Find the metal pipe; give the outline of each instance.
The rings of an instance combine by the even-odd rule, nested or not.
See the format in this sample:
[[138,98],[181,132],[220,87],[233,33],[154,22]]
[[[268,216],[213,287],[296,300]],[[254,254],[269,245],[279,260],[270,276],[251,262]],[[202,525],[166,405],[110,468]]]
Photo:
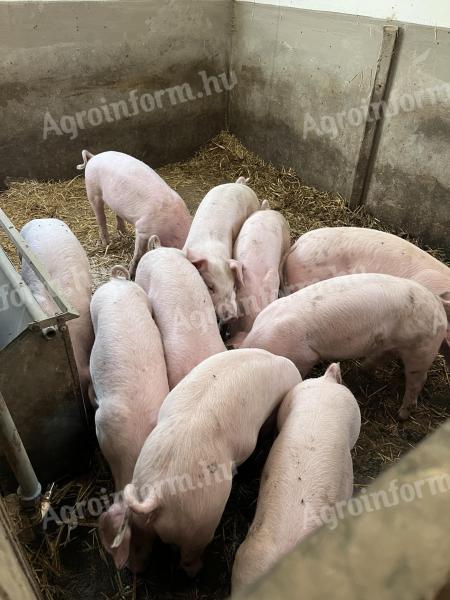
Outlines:
[[11,468],[19,484],[18,493],[21,501],[25,504],[34,504],[40,499],[41,493],[41,486],[37,478],[28,456],[12,418],[3,396],[0,391],[0,449],[2,449]]
[[49,340],[54,338],[57,334],[57,328],[53,326],[49,326],[42,329],[42,334],[45,338]]
[[78,317],[78,313],[70,304],[53,283],[46,269],[39,259],[16,229],[3,210],[0,209],[0,226],[15,246],[21,258],[25,258],[32,269],[38,278],[44,286],[62,313],[66,315],[66,320]]
[[25,309],[28,312],[30,320],[38,323],[45,320],[49,317],[42,309],[35,299],[31,291],[17,272],[12,265],[8,257],[2,249],[0,249],[0,268],[2,272],[8,280],[12,290],[14,290],[17,297],[16,302],[18,301]]

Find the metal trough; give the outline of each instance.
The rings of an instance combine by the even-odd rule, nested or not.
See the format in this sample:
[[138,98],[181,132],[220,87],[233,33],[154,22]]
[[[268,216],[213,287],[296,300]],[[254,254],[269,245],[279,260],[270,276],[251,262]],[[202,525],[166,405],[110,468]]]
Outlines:
[[[58,309],[57,315],[46,315],[2,248],[0,246],[0,392],[2,393],[38,478],[44,484],[78,471],[86,464],[91,448],[91,438],[88,427],[88,412],[82,397],[77,370],[69,333],[66,322],[79,316],[51,281],[46,270],[2,210],[0,210],[0,226],[14,245],[19,255],[27,261],[52,297]],[[0,455],[0,490],[5,494],[16,490],[17,486],[5,457]]]

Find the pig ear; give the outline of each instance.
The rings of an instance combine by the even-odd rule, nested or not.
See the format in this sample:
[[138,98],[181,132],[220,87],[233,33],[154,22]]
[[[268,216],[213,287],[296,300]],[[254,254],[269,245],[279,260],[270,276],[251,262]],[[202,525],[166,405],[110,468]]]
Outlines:
[[245,286],[244,282],[243,273],[243,265],[239,261],[232,259],[231,258],[228,262],[230,269],[234,272],[235,282],[237,282],[243,287]]
[[128,559],[131,536],[131,530],[129,526],[129,520],[128,512],[124,507],[114,504],[109,510],[101,515],[99,521],[99,534],[101,542],[107,551],[112,555],[116,568],[120,570],[124,567]]
[[196,267],[198,271],[203,272],[208,270],[208,260],[205,258],[196,258],[190,261]]
[[342,384],[342,379],[340,365],[339,363],[332,363],[328,368],[326,372],[325,373],[325,377],[335,380],[337,383]]
[[149,488],[146,499],[142,501],[139,500],[137,496],[137,492],[134,484],[127,484],[124,489],[124,500],[126,505],[134,512],[138,514],[143,514],[148,516],[148,521],[155,517],[154,513],[158,507],[159,501],[154,488]]
[[192,264],[200,271],[207,271],[208,269],[208,260],[205,258],[197,258],[192,261]]
[[270,209],[270,204],[268,200],[267,199],[263,199],[261,205],[260,210],[266,210]]
[[208,259],[203,257],[197,257],[194,255],[188,250],[186,250],[185,254],[187,259],[201,272],[209,270],[208,269]]

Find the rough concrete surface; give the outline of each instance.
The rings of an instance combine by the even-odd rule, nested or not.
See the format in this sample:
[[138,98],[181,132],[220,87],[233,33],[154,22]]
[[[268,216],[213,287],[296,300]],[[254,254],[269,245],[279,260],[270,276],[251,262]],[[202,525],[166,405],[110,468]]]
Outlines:
[[[206,93],[198,72],[205,71],[208,76],[221,74],[227,70],[229,59],[231,4],[226,0],[196,0],[195,9],[185,0],[154,0],[142,1],[128,0],[119,2],[0,2],[0,113],[3,121],[0,136],[0,186],[6,177],[53,178],[62,179],[76,175],[75,165],[80,162],[80,150],[86,147],[95,152],[112,149],[128,152],[156,166],[188,155],[225,126],[227,91]],[[173,91],[174,105],[167,93],[161,99],[161,105],[148,112],[139,107],[139,114],[126,118],[122,107],[117,109],[120,119],[107,122],[94,126],[84,120],[84,130],[75,122],[78,136],[71,140],[72,133],[60,135],[51,130],[43,140],[45,114],[47,110],[60,128],[61,118],[114,102],[126,100],[134,89],[138,96],[185,83],[191,85],[194,100],[180,101]],[[67,130],[74,130],[67,118],[63,123]],[[135,112],[129,104],[128,113]]]
[[398,54],[390,94],[390,100],[393,115],[384,121],[379,145],[366,204],[370,211],[387,222],[414,235],[423,237],[428,243],[442,246],[450,253],[450,170],[448,166],[450,162],[450,31],[409,25],[401,35]]
[[[250,148],[276,164],[294,168],[311,185],[337,191],[346,196],[350,193],[359,147],[364,130],[364,122],[354,127],[347,126],[329,134],[324,132],[340,112],[361,106],[363,98],[369,97],[374,74],[373,67],[377,59],[382,36],[382,28],[375,28],[371,20],[360,22],[350,16],[326,14],[287,8],[238,2],[235,6],[232,62],[239,84],[231,91],[230,114],[231,130]],[[313,128],[313,121],[318,124],[320,132],[309,130],[309,123]]]
[[[7,178],[63,179],[74,175],[82,147],[97,152],[108,149],[127,151],[155,167],[187,156],[226,125],[251,149],[278,166],[292,167],[310,186],[337,191],[349,199],[364,127],[362,105],[367,104],[373,82],[385,22],[371,18],[228,0],[147,0],[128,0],[96,2],[59,1],[51,2],[0,2],[0,114],[3,120],[0,135],[0,188]],[[393,69],[391,98],[404,99],[405,95],[422,94],[423,102],[384,121],[377,144],[378,150],[365,202],[370,211],[387,223],[449,250],[450,182],[448,135],[450,124],[450,80],[450,30],[400,23],[402,31]],[[140,101],[142,94],[150,94],[170,88],[147,112],[140,104],[136,116],[124,116],[135,111],[130,99],[132,91]],[[237,80],[228,73],[227,85],[219,80],[219,92],[210,82],[208,94],[199,73],[218,76],[232,68]],[[46,140],[43,131],[47,112],[60,131],[58,136],[48,119]],[[74,115],[94,109],[90,120],[103,122],[92,126],[87,116]]]
[[[362,17],[243,2],[235,4],[232,52],[232,65],[239,83],[230,93],[230,128],[245,144],[275,164],[293,168],[308,184],[324,189],[337,191],[349,200],[364,124],[358,124],[358,112],[362,115],[361,106],[368,103],[380,49],[384,21]],[[450,128],[450,30],[395,22],[401,27],[401,37],[394,57],[390,88],[391,116],[385,118],[377,144],[377,153],[365,204],[371,212],[388,224],[450,251],[449,227],[450,223],[450,147],[448,143]],[[318,124],[318,132],[307,129]]]

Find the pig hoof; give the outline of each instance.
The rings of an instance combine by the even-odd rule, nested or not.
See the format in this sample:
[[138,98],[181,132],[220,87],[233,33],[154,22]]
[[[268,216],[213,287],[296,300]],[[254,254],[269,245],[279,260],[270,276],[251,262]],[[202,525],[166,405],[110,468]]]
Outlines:
[[399,419],[403,421],[409,419],[411,410],[405,408],[401,408],[398,413]]
[[193,562],[187,563],[182,563],[182,569],[184,570],[188,577],[193,578],[197,575],[202,568],[204,563],[200,560],[198,560]]

